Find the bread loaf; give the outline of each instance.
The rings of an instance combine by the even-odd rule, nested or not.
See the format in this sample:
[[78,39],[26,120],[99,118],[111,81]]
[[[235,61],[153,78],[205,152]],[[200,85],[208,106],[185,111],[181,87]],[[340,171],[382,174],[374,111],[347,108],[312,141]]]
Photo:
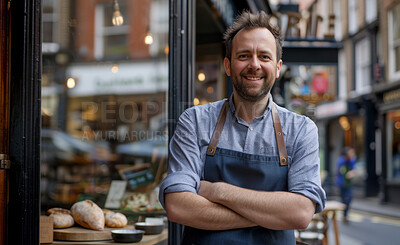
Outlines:
[[103,209],[103,211],[105,218],[105,222],[106,226],[114,228],[119,228],[124,227],[126,226],[128,222],[126,217],[124,214],[120,213],[116,212],[118,213],[105,209]]
[[71,208],[71,212],[75,222],[84,227],[87,228],[95,230],[102,230],[104,229],[105,221],[104,215],[100,207],[98,206],[93,202],[89,200],[84,200],[86,201],[81,201],[74,204]]
[[53,227],[56,228],[66,228],[70,227],[74,225],[74,220],[72,216],[70,211],[66,209],[60,208],[52,208],[47,211],[47,213],[48,215],[53,217]]

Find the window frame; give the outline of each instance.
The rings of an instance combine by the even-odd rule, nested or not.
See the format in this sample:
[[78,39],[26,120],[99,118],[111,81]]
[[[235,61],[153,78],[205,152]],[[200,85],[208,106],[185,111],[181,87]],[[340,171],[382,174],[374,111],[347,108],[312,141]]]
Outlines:
[[357,32],[358,28],[358,20],[357,16],[358,8],[358,1],[356,0],[348,0],[348,30],[349,34],[354,34]]
[[[394,54],[396,48],[400,48],[400,38],[396,40],[393,40],[394,21],[393,13],[396,9],[396,8],[400,9],[400,3],[394,5],[388,13],[388,67],[389,83],[395,82],[400,80],[400,68],[397,72],[395,69],[396,65],[396,59]],[[399,27],[400,23],[397,24]],[[400,58],[398,60],[400,63]]]
[[371,92],[372,88],[371,66],[372,62],[371,42],[370,37],[366,36],[356,41],[354,45],[355,57],[354,63],[355,77],[355,86],[354,91],[358,94],[365,94]]
[[[59,12],[58,10],[60,6],[59,1],[60,0],[48,0],[52,5],[53,12],[51,13],[45,13],[42,9],[42,19],[41,23],[43,29],[43,22],[50,23],[51,23],[52,27],[52,34],[51,41],[49,42],[42,41],[42,52],[45,53],[54,53],[58,52],[60,48],[59,41],[59,34],[58,36],[57,31],[59,28]],[[43,35],[44,32],[42,32],[42,40],[46,40],[45,39]],[[42,7],[46,6],[44,5],[46,4],[42,3]]]
[[377,0],[365,0],[365,19],[366,23],[371,23],[377,19],[377,14],[378,16],[377,9]]
[[126,35],[126,39],[128,43],[129,27],[126,23],[127,21],[125,15],[124,24],[120,26],[105,26],[104,19],[105,5],[110,3],[101,2],[96,4],[95,11],[95,26],[94,31],[95,29],[94,52],[94,60],[101,60],[109,57],[105,56],[104,40],[105,38],[111,36]]

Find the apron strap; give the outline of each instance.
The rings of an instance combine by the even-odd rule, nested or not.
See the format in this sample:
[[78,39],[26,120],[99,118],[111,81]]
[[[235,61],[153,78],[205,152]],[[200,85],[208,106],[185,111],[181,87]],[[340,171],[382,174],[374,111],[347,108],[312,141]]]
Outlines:
[[221,111],[219,115],[217,123],[212,136],[210,142],[209,146],[208,146],[206,154],[210,156],[214,156],[215,154],[216,148],[218,144],[220,136],[222,133],[223,127],[225,122],[228,106],[229,108],[229,100],[226,100],[222,107]]
[[[280,119],[276,107],[274,103],[272,103],[272,116],[275,134],[279,154],[280,164],[282,166],[288,165],[288,158],[285,144],[282,131]],[[218,120],[210,141],[206,154],[210,156],[214,156],[215,154],[216,148],[218,144],[220,136],[222,132],[226,117],[228,106],[229,108],[229,100],[226,100],[222,107],[221,111],[219,115]]]
[[276,108],[275,103],[272,103],[271,107],[272,111],[272,116],[276,140],[278,148],[280,161],[280,166],[284,166],[288,165],[288,158],[285,144],[282,131],[281,124],[278,112]]

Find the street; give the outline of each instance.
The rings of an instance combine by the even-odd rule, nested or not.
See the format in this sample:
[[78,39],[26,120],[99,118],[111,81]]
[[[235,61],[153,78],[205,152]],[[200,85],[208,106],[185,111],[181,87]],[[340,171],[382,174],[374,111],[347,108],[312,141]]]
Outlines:
[[[355,210],[351,210],[349,213],[349,221],[346,225],[342,221],[342,213],[338,213],[340,237],[340,244],[343,245],[400,245],[400,219],[392,217],[375,215],[375,214],[368,213]],[[332,227],[329,228],[329,244],[335,244],[335,241]]]

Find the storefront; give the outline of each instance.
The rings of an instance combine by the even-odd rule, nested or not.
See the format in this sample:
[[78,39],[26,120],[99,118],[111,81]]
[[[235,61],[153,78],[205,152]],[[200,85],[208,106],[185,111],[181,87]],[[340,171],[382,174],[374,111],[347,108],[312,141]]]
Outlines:
[[382,142],[382,148],[379,149],[381,158],[377,160],[377,165],[382,177],[381,185],[382,201],[396,204],[400,203],[399,195],[400,189],[399,155],[400,143],[400,129],[399,125],[400,121],[400,91],[398,85],[394,87],[378,94],[379,99],[379,122],[381,126],[381,130],[379,135]]
[[356,162],[357,175],[354,181],[354,186],[358,189],[363,190],[365,186],[366,170],[366,164],[364,148],[365,136],[366,135],[363,115],[359,113],[359,106],[355,103],[342,100],[337,100],[337,101],[318,106],[315,111],[315,118],[319,127],[320,135],[320,148],[325,149],[326,154],[324,156],[324,160],[325,164],[324,168],[327,172],[327,176],[325,180],[325,189],[328,195],[337,195],[338,191],[335,187],[335,179],[337,172],[337,167],[336,163],[342,152],[343,147],[350,146],[354,148],[357,153],[357,164]]
[[[229,95],[223,69],[222,33],[232,21],[237,11],[248,7],[248,1],[168,1],[164,0],[142,1],[67,1],[36,1],[3,2],[1,7],[2,38],[9,44],[2,46],[1,114],[6,120],[1,122],[1,172],[4,182],[1,203],[1,244],[39,244],[40,218],[48,208],[57,206],[68,208],[73,203],[84,198],[90,198],[102,206],[112,181],[121,178],[120,166],[145,164],[155,159],[160,165],[166,158],[166,144],[182,111],[189,106],[217,100]],[[170,223],[168,236],[171,244],[179,242],[179,229]],[[148,178],[150,184],[161,177],[154,173]],[[257,1],[251,7],[256,8],[264,5]],[[134,156],[123,156],[127,150]]]

